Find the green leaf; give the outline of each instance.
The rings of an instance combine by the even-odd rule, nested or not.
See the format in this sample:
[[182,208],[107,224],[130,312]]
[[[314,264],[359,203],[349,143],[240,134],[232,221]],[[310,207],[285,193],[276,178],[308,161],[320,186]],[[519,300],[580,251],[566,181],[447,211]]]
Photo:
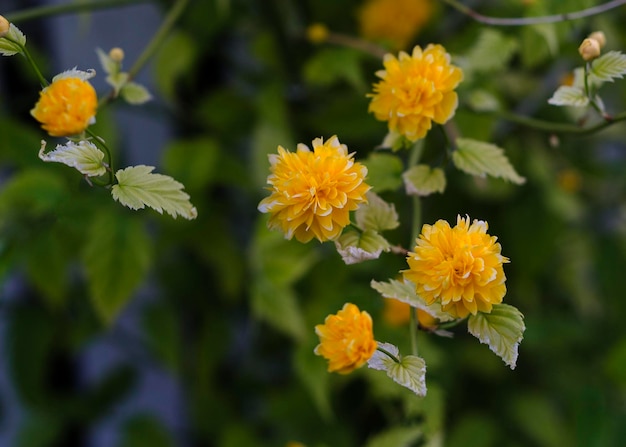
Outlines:
[[432,168],[427,165],[421,164],[412,167],[402,175],[407,195],[426,196],[436,192],[443,193],[446,186],[446,178],[443,170],[439,168]]
[[212,183],[215,179],[218,170],[220,158],[220,148],[219,144],[215,139],[207,137],[201,137],[187,140],[178,140],[174,142],[165,149],[163,162],[163,166],[184,184],[188,190],[196,190],[204,188]]
[[518,348],[519,344],[523,338],[523,334],[525,327],[523,320],[523,314],[515,307],[505,304],[498,304],[493,306],[491,313],[478,313],[469,317],[468,322],[468,331],[473,335],[479,339],[481,343],[487,344],[492,351],[501,358],[511,369],[515,368],[518,355]]
[[291,287],[278,287],[270,282],[265,278],[257,277],[253,283],[251,289],[251,305],[254,316],[267,322],[276,329],[292,337],[297,340],[303,340],[305,328],[304,319],[300,306],[297,301],[297,296]]
[[475,89],[470,92],[466,96],[466,101],[469,106],[474,110],[480,112],[492,112],[500,110],[500,103],[497,97],[492,93],[484,89]]
[[372,191],[379,193],[386,191],[393,191],[398,189],[402,184],[402,175],[403,167],[401,159],[395,155],[384,153],[374,152],[369,155],[367,159],[362,162],[368,169],[367,183],[372,186]]
[[366,83],[363,76],[363,72],[360,66],[361,58],[361,53],[349,48],[324,48],[316,53],[304,66],[304,77],[307,82],[313,85],[317,85],[326,87],[341,81],[346,81],[358,91],[363,91],[366,87]]
[[58,162],[77,169],[82,174],[91,177],[100,176],[106,174],[106,169],[104,161],[105,154],[94,144],[88,141],[83,140],[78,142],[69,141],[64,145],[57,145],[53,151],[45,153],[46,142],[42,140],[38,158],[45,162]]
[[91,299],[98,314],[102,320],[108,323],[112,322],[130,299],[134,291],[143,281],[150,265],[151,255],[151,243],[141,222],[113,212],[107,211],[96,216],[89,231],[88,239],[83,255]]
[[350,230],[343,233],[335,242],[336,249],[341,256],[344,262],[349,265],[378,258],[382,251],[388,251],[390,248],[388,241],[375,231],[371,230],[366,230],[362,232],[354,230]]
[[422,436],[422,432],[421,427],[417,426],[404,427],[398,426],[384,431],[369,439],[365,447],[410,447],[414,446],[416,441]]
[[363,230],[382,231],[394,229],[399,226],[398,216],[394,205],[386,202],[371,190],[366,195],[367,203],[360,205],[355,214],[356,225]]
[[151,100],[152,96],[145,86],[142,85],[135,82],[126,82],[121,88],[120,92],[120,96],[128,103],[132,105],[140,105],[145,103]]
[[492,144],[467,138],[459,138],[456,140],[457,148],[452,155],[453,161],[457,168],[469,174],[480,176],[488,175],[505,179],[517,184],[523,184],[526,179],[518,175],[501,148]]
[[583,89],[575,86],[560,86],[548,101],[549,104],[557,106],[563,106],[584,107],[589,104],[589,98],[585,94]]
[[175,443],[170,433],[164,427],[162,423],[153,417],[145,415],[137,415],[125,421],[122,431],[122,439],[120,447],[174,447]]
[[421,358],[416,356],[410,355],[404,357],[400,356],[398,348],[392,344],[379,342],[378,347],[383,349],[395,357],[398,361],[394,360],[387,354],[377,350],[368,361],[368,367],[373,369],[386,371],[387,375],[397,383],[409,389],[419,396],[425,396],[427,391],[425,380],[426,368],[425,361]]
[[10,214],[19,214],[23,213],[35,217],[50,213],[54,213],[70,193],[61,177],[45,169],[36,168],[22,171],[11,178],[7,183],[3,184],[0,193],[0,219],[6,218]]
[[0,39],[0,55],[7,56],[11,56],[18,53],[22,53],[22,47],[25,47],[26,43],[26,38],[24,34],[12,23],[10,23],[8,32],[6,36]]
[[332,409],[330,401],[330,381],[325,362],[320,362],[318,357],[312,355],[314,345],[307,343],[302,343],[297,347],[293,357],[294,367],[297,376],[309,392],[320,414],[326,421],[330,421],[332,414]]
[[129,81],[129,77],[128,73],[124,72],[117,72],[111,74],[104,79],[114,90],[114,94],[117,96],[123,88]]
[[155,167],[142,165],[138,165],[119,170],[115,174],[118,181],[112,188],[111,192],[114,199],[122,204],[134,210],[141,209],[146,205],[161,213],[165,211],[175,218],[179,215],[187,219],[193,219],[197,217],[197,209],[189,202],[189,195],[183,191],[184,186],[172,178],[161,174],[151,174]]
[[591,62],[590,78],[594,81],[607,82],[612,82],[614,79],[621,78],[626,74],[626,55],[618,51],[610,51]]
[[160,49],[155,58],[155,81],[158,89],[165,98],[171,101],[175,99],[176,86],[178,80],[183,74],[191,71],[197,51],[197,44],[189,34],[179,31],[170,33],[167,40],[161,45]]
[[409,281],[400,281],[391,279],[387,282],[380,282],[373,280],[370,282],[370,286],[385,298],[391,299],[395,299],[399,301],[410,305],[426,312],[435,318],[442,322],[450,321],[454,319],[451,315],[442,311],[440,303],[436,302],[429,305],[420,297],[416,293],[414,284]]
[[96,53],[101,66],[104,72],[108,75],[115,73],[119,70],[119,64],[115,61],[106,53],[100,48],[96,48]]
[[515,53],[518,49],[518,44],[517,40],[493,29],[485,28],[480,33],[474,45],[466,55],[467,60],[471,69],[477,72],[490,72],[504,69]]

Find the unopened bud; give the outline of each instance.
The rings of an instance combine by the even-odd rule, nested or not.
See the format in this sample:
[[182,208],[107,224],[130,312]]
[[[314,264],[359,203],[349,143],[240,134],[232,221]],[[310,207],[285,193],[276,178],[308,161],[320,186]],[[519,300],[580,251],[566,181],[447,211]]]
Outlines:
[[600,46],[600,49],[604,47],[606,43],[606,38],[605,34],[601,31],[595,31],[588,36],[588,38],[596,40]]
[[4,16],[0,15],[0,38],[4,37],[8,34],[10,27],[10,23]]
[[320,23],[316,23],[311,25],[307,28],[306,33],[308,39],[311,43],[318,44],[325,42],[328,38],[329,32],[328,28],[324,25]]
[[109,52],[109,57],[115,62],[119,63],[123,60],[125,55],[123,50],[118,47],[114,47],[116,48],[112,48]]
[[589,38],[585,38],[579,47],[578,51],[582,58],[586,61],[590,61],[600,56],[601,52],[601,47],[599,42],[595,39]]

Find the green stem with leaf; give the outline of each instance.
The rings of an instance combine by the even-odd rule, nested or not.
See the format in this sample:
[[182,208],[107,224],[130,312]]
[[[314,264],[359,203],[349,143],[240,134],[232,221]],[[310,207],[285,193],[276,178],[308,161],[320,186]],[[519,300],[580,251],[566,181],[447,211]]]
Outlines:
[[401,363],[399,359],[394,355],[385,349],[380,347],[381,346],[377,346],[377,350],[383,353],[393,360],[395,362],[399,364]]

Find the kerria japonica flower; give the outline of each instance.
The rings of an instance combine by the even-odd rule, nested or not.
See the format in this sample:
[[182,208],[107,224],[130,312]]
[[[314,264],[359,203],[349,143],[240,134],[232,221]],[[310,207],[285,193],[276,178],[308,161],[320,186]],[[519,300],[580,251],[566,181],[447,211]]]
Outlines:
[[320,344],[315,348],[314,352],[328,360],[328,371],[346,374],[360,367],[370,359],[376,350],[377,344],[373,335],[373,325],[371,317],[366,311],[360,311],[358,307],[351,303],[346,303],[340,311],[335,314],[327,316],[324,323],[315,326],[315,331],[320,340]]
[[454,90],[463,79],[463,71],[450,63],[450,56],[441,45],[430,44],[423,51],[420,46],[415,46],[411,55],[402,51],[397,58],[390,54],[385,55],[383,64],[385,69],[375,73],[382,80],[373,86],[373,93],[367,95],[371,98],[369,109],[379,121],[388,121],[388,129],[404,136],[411,141],[415,141],[425,136],[432,126],[432,121],[442,125],[453,117],[458,104],[458,96]]
[[448,222],[440,220],[433,225],[424,225],[413,252],[406,257],[410,269],[402,271],[404,278],[416,285],[416,293],[429,304],[439,301],[442,306],[442,310],[457,318],[463,318],[470,314],[474,315],[478,312],[490,313],[493,305],[501,303],[506,292],[503,264],[510,260],[501,255],[501,246],[497,242],[497,237],[487,234],[488,225],[485,221],[475,220],[470,226],[470,218],[458,216],[456,226],[451,228]]
[[434,8],[432,0],[369,0],[363,4],[358,14],[361,35],[365,38],[390,44],[395,49],[401,49],[405,48],[430,19]]
[[82,133],[90,124],[94,123],[98,102],[96,91],[87,80],[96,74],[93,70],[86,72],[73,69],[60,74],[54,77],[52,83],[41,90],[39,100],[31,111],[32,116],[41,123],[43,129],[50,135],[56,137],[70,136]]
[[312,152],[305,144],[299,144],[296,152],[289,152],[279,145],[277,154],[269,155],[271,173],[267,180],[271,194],[259,203],[258,210],[270,214],[268,228],[281,230],[289,240],[294,237],[299,241],[305,243],[316,237],[320,242],[336,239],[350,222],[350,211],[356,210],[360,204],[366,202],[366,193],[371,187],[364,182],[367,172],[367,167],[353,160],[353,154],[348,153],[346,145],[340,143],[337,137],[333,136],[324,143],[321,137],[314,140]]

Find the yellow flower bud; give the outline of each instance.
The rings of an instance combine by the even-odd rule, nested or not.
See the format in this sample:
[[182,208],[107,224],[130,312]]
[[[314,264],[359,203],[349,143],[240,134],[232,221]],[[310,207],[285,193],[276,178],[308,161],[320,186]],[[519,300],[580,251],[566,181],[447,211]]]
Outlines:
[[605,47],[606,42],[606,38],[605,34],[601,31],[595,31],[588,36],[588,38],[596,40],[601,48]]
[[582,58],[586,61],[590,61],[600,56],[601,52],[601,47],[599,42],[595,39],[589,38],[585,38],[579,47],[578,51]]
[[114,47],[116,48],[112,48],[109,52],[109,57],[114,61],[118,63],[122,62],[122,59],[123,61],[125,55],[123,49],[122,49],[118,47]]
[[10,23],[4,16],[0,15],[0,38],[4,37],[8,34],[10,27]]
[[324,25],[320,23],[316,23],[309,26],[306,31],[307,38],[311,43],[318,44],[325,42],[328,38],[329,32],[328,28]]

